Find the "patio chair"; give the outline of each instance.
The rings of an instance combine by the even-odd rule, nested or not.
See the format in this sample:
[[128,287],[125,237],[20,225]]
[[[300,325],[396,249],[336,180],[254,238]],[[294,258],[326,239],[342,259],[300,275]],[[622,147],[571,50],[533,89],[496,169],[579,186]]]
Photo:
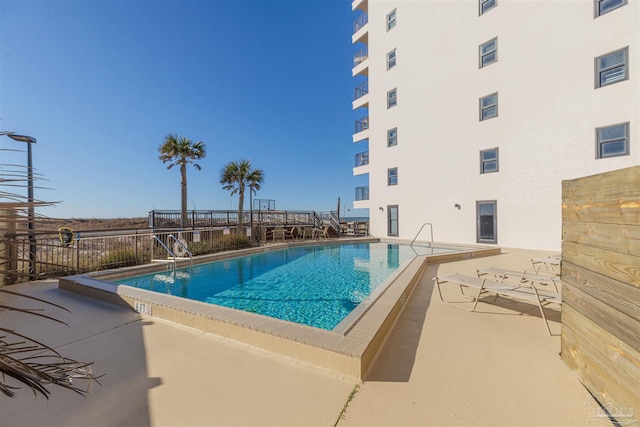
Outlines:
[[316,239],[316,238],[319,239],[324,237],[324,232],[323,228],[314,228],[313,231],[313,238]]
[[[496,301],[499,296],[507,297],[512,299],[537,303],[548,334],[551,335],[551,333],[543,307],[551,303],[561,305],[561,297],[559,293],[540,289],[520,283],[516,285],[502,283],[491,280],[487,278],[481,278],[454,273],[450,275],[434,277],[441,301],[452,306],[469,311],[475,311],[477,305],[481,296],[486,293],[495,295],[492,304]],[[462,307],[459,303],[453,303],[444,299],[442,293],[441,284],[449,283],[460,287],[461,292],[464,297],[472,299],[473,303],[471,309]],[[474,296],[468,296],[464,294],[464,288],[470,288],[478,291]]]
[[275,227],[273,230],[273,241],[280,240],[284,240],[285,236],[284,231],[285,233],[284,227]]
[[296,227],[292,227],[289,229],[284,228],[284,234],[283,238],[286,239],[292,239],[294,238],[294,234],[296,231]]
[[561,255],[555,255],[553,256],[532,258],[531,261],[533,267],[536,272],[544,271],[551,272],[555,274],[560,275],[561,263]]
[[527,269],[523,271],[510,270],[492,266],[476,270],[477,275],[479,278],[485,275],[492,275],[496,281],[503,283],[507,280],[511,279],[519,283],[538,283],[545,286],[550,285],[554,287],[556,292],[560,292],[561,279],[556,275],[549,275],[539,274],[535,270]]
[[313,239],[314,237],[314,231],[313,227],[309,226],[305,226],[304,229],[303,234],[303,238],[306,239]]

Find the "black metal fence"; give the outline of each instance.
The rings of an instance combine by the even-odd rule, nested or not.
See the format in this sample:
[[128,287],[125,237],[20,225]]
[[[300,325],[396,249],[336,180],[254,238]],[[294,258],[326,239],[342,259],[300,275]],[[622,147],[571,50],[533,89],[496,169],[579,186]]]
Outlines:
[[[285,226],[294,225],[303,225],[320,226],[325,213],[312,211],[259,210],[243,211],[243,224],[247,226],[258,223],[264,225],[281,225]],[[239,218],[238,211],[234,210],[189,210],[187,213],[187,227],[237,226]],[[180,211],[175,210],[161,211],[159,210],[149,211],[149,226],[154,229],[172,227],[180,227],[182,223],[182,216]]]
[[[326,231],[317,235],[327,237],[337,237],[343,234],[354,235],[368,235],[368,226],[364,228],[353,222],[341,224],[335,212],[289,211],[268,210],[244,213],[245,220],[242,234],[238,235],[238,211],[190,211],[190,227],[182,228],[175,225],[181,222],[180,211],[152,211],[149,216],[150,224],[155,225],[148,229],[119,230],[76,231],[62,229],[58,232],[49,232],[5,229],[0,230],[0,286],[20,282],[65,276],[150,263],[154,260],[165,260],[184,255],[180,242],[195,256],[267,243],[269,232],[287,226],[290,237],[302,237],[302,233],[291,233],[292,229],[309,229]],[[36,251],[32,255],[31,248]]]
[[[84,273],[149,263],[156,259],[168,259],[178,252],[175,241],[180,239],[194,256],[250,246],[250,239],[236,234],[236,228],[222,228],[210,227],[185,230],[131,230],[100,232],[101,231],[73,232],[70,239],[60,233],[40,232],[35,234],[35,257],[30,257],[30,241],[27,233],[5,233],[0,241],[0,281],[1,285]],[[165,247],[172,251],[170,254]]]

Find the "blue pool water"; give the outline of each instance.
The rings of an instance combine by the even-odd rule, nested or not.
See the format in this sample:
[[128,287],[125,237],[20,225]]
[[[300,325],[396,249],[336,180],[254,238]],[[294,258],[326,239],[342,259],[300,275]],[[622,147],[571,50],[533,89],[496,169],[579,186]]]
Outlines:
[[361,302],[405,262],[422,253],[450,252],[450,250],[383,243],[358,243],[337,245],[301,246],[219,261],[194,266],[192,271],[188,268],[165,272],[118,280],[118,283],[259,314],[328,330],[332,330]]

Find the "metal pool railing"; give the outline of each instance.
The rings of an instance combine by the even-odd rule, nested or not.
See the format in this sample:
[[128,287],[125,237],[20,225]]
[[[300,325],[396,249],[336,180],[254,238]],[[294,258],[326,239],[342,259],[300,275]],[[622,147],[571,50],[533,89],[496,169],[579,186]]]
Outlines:
[[[157,227],[146,229],[79,231],[62,228],[58,231],[37,231],[30,240],[26,230],[0,229],[0,285],[79,274],[95,271],[146,264],[156,260],[169,258],[178,252],[195,256],[242,248],[266,242],[264,236],[268,228],[281,227],[306,226],[321,230],[328,226],[336,231],[328,233],[330,237],[338,237],[348,226],[341,224],[336,212],[290,211],[268,211],[243,212],[245,229],[252,230],[249,238],[237,235],[237,211],[190,211],[190,218],[195,222],[214,223],[191,228],[167,227]],[[150,222],[167,224],[177,219],[174,211],[153,211],[150,216]],[[30,275],[30,264],[34,267]],[[181,243],[176,250],[177,240]],[[35,248],[34,254],[29,248]]]
[[[184,230],[172,229],[159,231],[146,230],[98,231],[75,232],[71,240],[63,240],[59,234],[54,232],[40,232],[36,234],[35,274],[37,280],[150,263],[152,259],[165,259],[169,258],[164,246],[169,247],[179,239],[193,256],[246,247],[250,245],[249,239],[245,237],[237,237],[235,228],[223,227],[217,228],[209,227]],[[29,280],[30,244],[27,233],[3,234],[0,249],[0,285],[11,284]]]
[[411,246],[413,246],[414,243],[422,231],[424,227],[428,225],[430,229],[430,240],[428,243],[428,244],[430,247],[433,243],[433,227],[431,223],[424,223],[421,227],[416,235],[412,241],[410,245]]

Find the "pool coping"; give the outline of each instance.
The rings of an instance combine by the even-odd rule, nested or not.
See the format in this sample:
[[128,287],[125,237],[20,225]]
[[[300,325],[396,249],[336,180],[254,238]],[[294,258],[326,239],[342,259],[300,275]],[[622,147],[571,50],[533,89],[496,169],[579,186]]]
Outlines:
[[[500,247],[477,247],[446,244],[436,244],[442,246],[456,248],[458,252],[418,256],[402,266],[384,290],[380,292],[355,315],[352,323],[338,331],[329,331],[233,309],[113,283],[108,281],[120,277],[138,275],[166,269],[166,266],[146,265],[59,278],[59,287],[64,290],[87,296],[132,309],[144,315],[163,319],[247,344],[306,363],[328,369],[348,377],[364,379],[385,339],[411,295],[427,264],[440,263],[500,254]],[[373,238],[346,238],[309,242],[291,242],[197,257],[194,261],[201,263],[254,254],[293,246],[327,244],[337,244],[380,242],[399,243],[403,242]],[[189,265],[189,260],[179,260],[179,266]]]

